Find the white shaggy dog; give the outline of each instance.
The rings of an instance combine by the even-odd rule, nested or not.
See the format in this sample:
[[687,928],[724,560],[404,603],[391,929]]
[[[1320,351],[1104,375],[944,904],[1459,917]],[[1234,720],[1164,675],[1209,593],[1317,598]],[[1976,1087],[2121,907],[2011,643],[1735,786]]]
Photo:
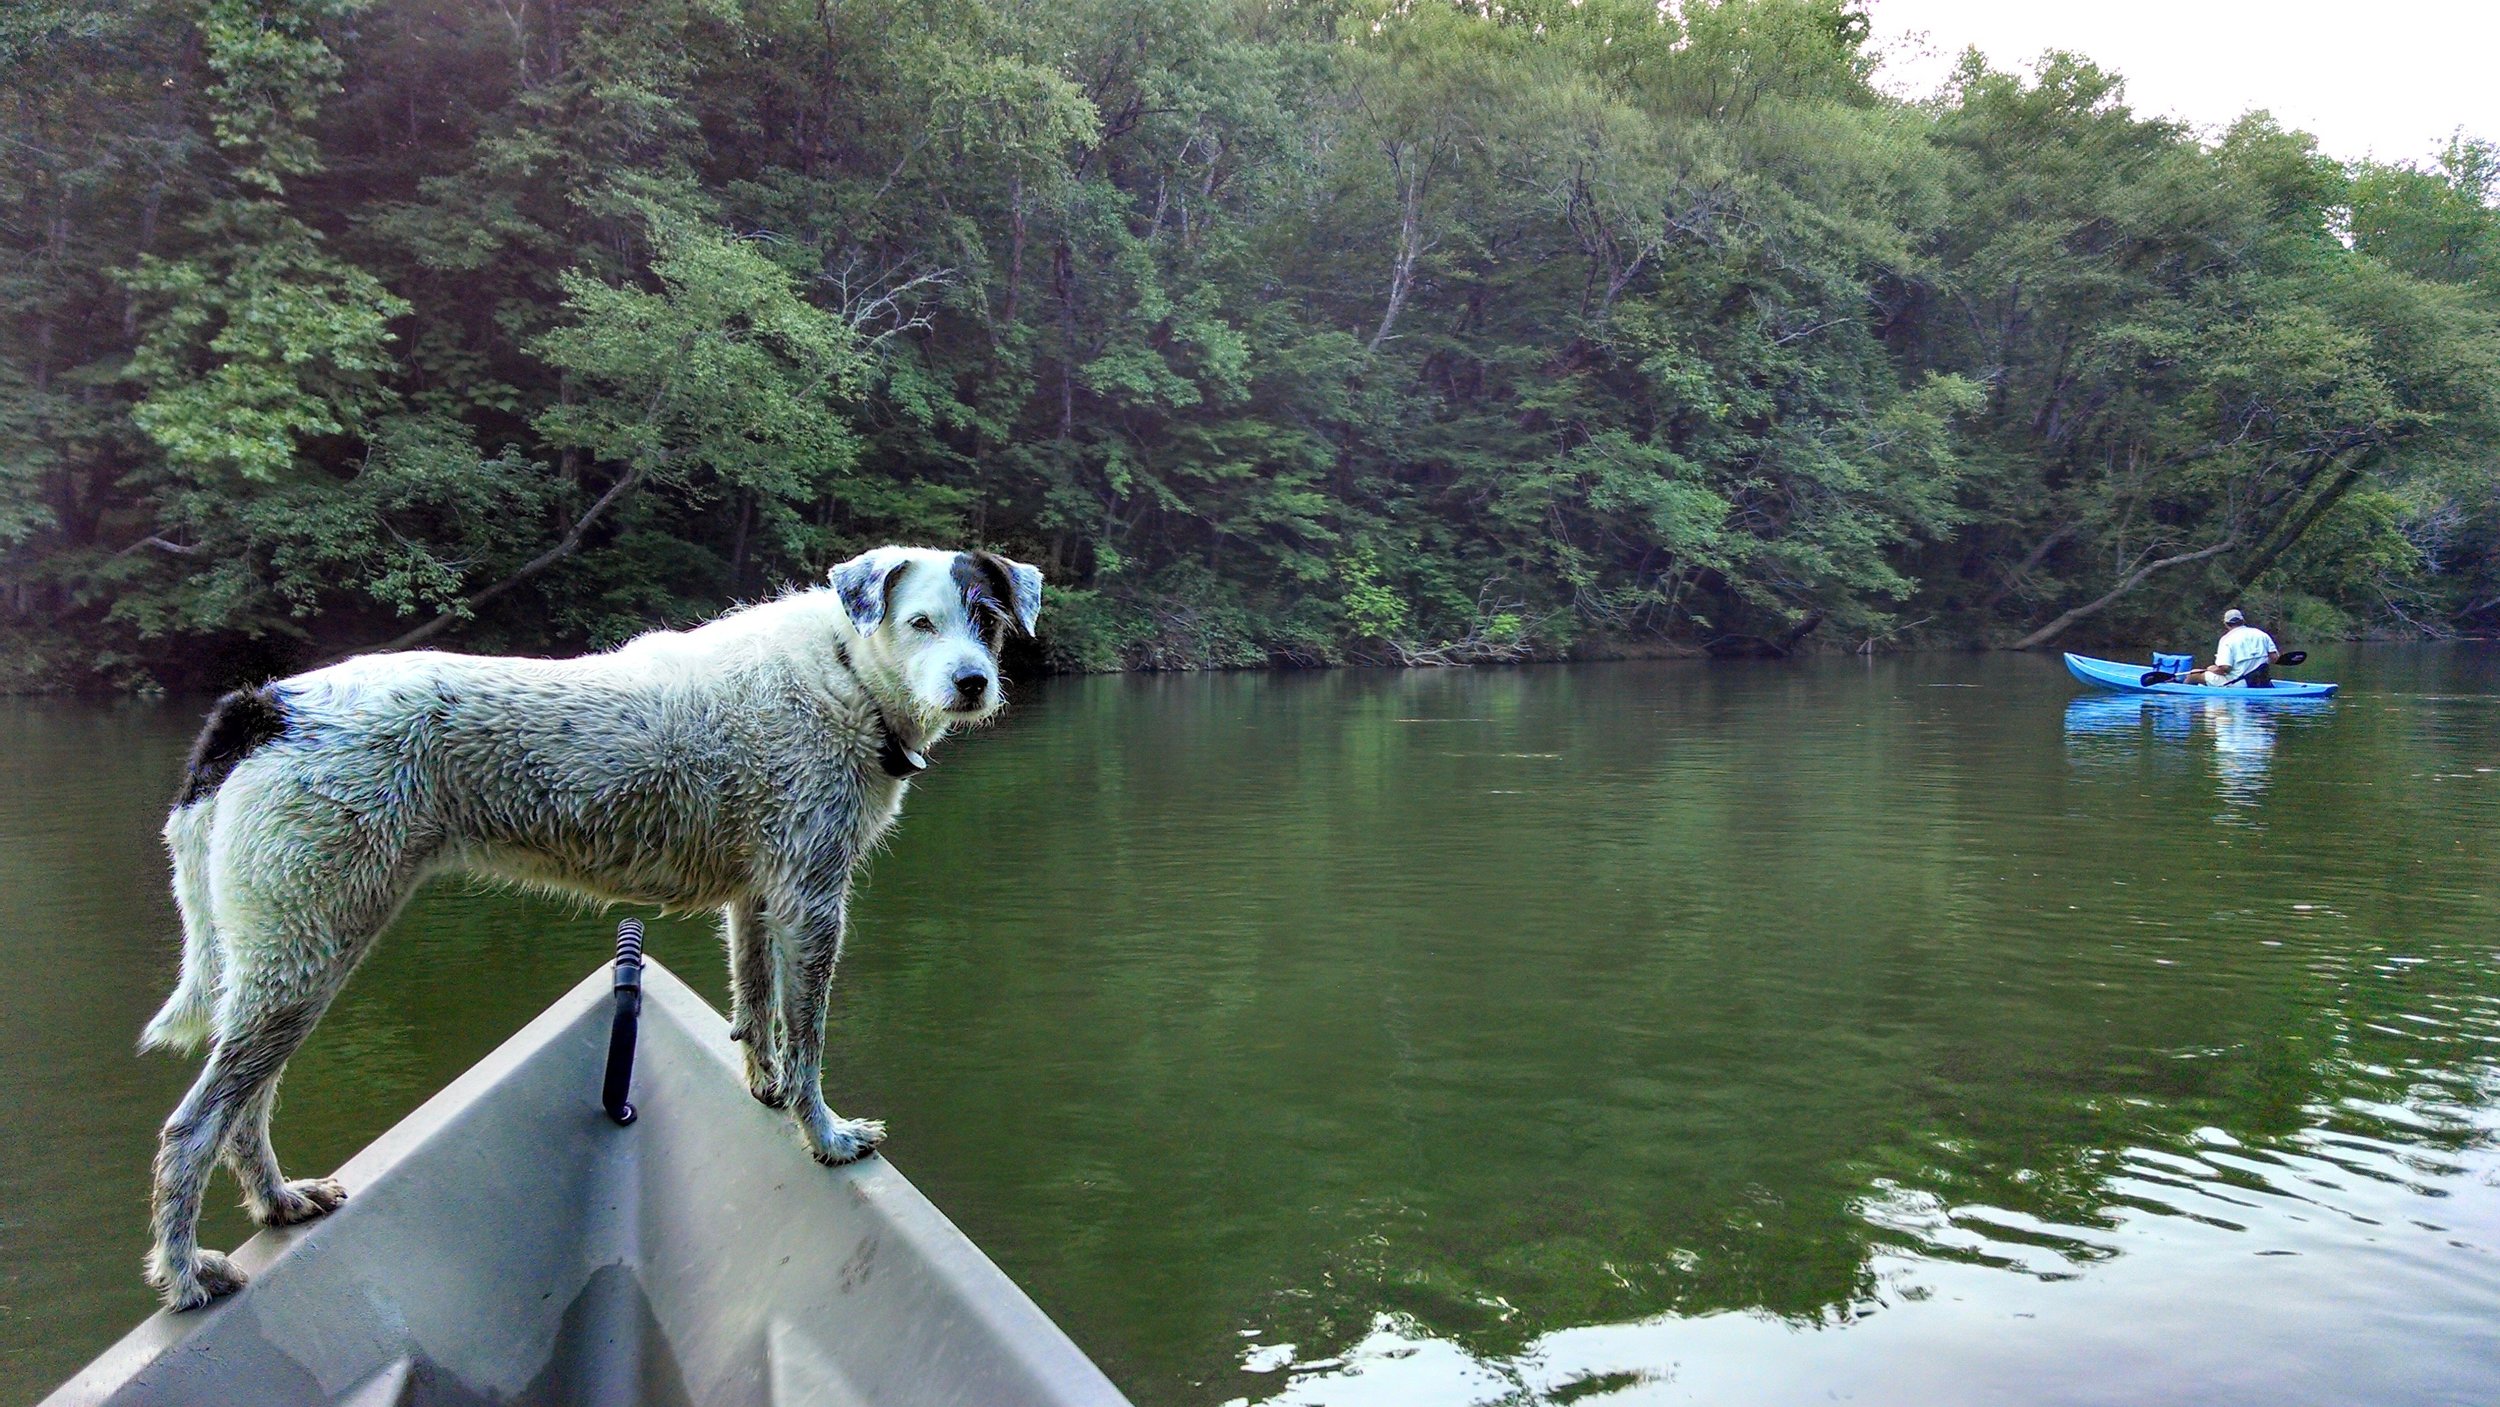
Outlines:
[[788,1109],[813,1155],[831,1165],[862,1157],[884,1137],[880,1123],[834,1116],[818,1087],[823,1020],[853,865],[891,825],[924,750],[951,729],[988,719],[1002,704],[996,653],[1006,630],[1032,631],[1043,588],[1038,570],[994,555],[882,547],[834,569],[829,584],[744,609],[690,631],[649,633],[605,654],[561,661],[413,652],[362,657],[223,698],[208,719],[165,831],[185,936],[179,985],[142,1035],[142,1047],[210,1048],[204,1071],[162,1130],[147,1275],[173,1309],[199,1307],[245,1282],[228,1258],[195,1244],[203,1187],[216,1160],[234,1167],[251,1213],[265,1225],[293,1224],[331,1211],[346,1195],[334,1179],[285,1180],[267,1132],[279,1074],[379,934],[428,875],[454,867],[601,899],[724,911],[733,987],[732,1033],[744,1042],[749,1086],[760,1101]]

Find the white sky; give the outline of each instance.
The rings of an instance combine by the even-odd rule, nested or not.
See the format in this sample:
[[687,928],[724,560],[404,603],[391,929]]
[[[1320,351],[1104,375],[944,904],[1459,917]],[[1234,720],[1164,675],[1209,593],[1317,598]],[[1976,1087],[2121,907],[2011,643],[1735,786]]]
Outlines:
[[1875,47],[1887,57],[1877,82],[1896,92],[1922,97],[1940,85],[1963,48],[1976,45],[1997,67],[2028,73],[2037,57],[2049,48],[2075,51],[2124,76],[2128,104],[2143,115],[2177,117],[2203,128],[2221,128],[2249,109],[2266,108],[2285,126],[2309,131],[2329,156],[2400,161],[2433,158],[2460,125],[2471,136],[2500,141],[2500,0],[2015,0],[1871,0]]

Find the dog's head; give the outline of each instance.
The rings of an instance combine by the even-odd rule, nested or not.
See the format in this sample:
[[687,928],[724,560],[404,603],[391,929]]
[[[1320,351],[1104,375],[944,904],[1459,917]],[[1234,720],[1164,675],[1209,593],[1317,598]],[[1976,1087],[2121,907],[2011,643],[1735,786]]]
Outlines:
[[1003,705],[997,654],[1009,629],[1031,636],[1041,603],[1042,577],[1037,568],[984,551],[957,552],[880,546],[833,569],[829,580],[860,640],[855,657],[876,683],[891,680],[902,696],[896,700],[925,728],[939,729],[985,721]]

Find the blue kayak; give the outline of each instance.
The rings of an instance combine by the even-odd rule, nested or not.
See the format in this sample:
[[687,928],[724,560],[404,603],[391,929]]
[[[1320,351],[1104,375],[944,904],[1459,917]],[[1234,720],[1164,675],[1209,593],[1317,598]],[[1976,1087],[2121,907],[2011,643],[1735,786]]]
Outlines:
[[2181,696],[2209,697],[2242,702],[2261,702],[2324,698],[2333,695],[2339,687],[2336,683],[2298,682],[2277,678],[2267,687],[2233,686],[2217,687],[2168,682],[2146,686],[2139,681],[2153,666],[2141,663],[2121,663],[2067,653],[2063,656],[2068,670],[2078,679],[2095,687],[2126,692]]

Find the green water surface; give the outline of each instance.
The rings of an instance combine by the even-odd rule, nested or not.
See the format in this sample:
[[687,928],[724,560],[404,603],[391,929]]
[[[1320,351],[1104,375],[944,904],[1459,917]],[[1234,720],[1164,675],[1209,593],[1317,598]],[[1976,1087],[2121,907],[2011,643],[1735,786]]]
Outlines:
[[[2346,682],[2334,704],[2297,709],[2082,696],[2051,659],[1999,656],[1052,681],[1026,690],[1005,725],[945,747],[855,904],[827,1080],[836,1109],[892,1122],[892,1158],[1141,1403],[2493,1403],[2500,1385],[2500,651],[2461,648],[2322,650],[2304,674]],[[32,1400],[151,1308],[137,1275],[152,1134],[193,1070],[130,1045],[172,979],[176,930],[155,838],[196,708],[0,701],[0,1401]],[[490,1049],[605,956],[614,917],[444,884],[408,912],[290,1070],[276,1141],[298,1174],[330,1169]],[[725,979],[707,922],[656,924],[654,952],[717,1000]],[[221,1180],[208,1245],[247,1234]]]

